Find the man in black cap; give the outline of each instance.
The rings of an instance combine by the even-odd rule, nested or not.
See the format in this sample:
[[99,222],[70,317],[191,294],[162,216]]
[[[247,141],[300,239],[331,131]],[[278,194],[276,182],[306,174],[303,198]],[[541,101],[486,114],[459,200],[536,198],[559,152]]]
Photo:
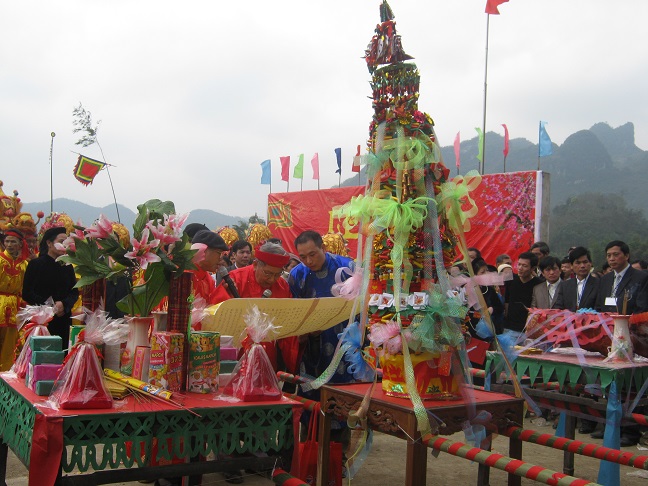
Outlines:
[[228,246],[220,235],[210,230],[200,230],[192,237],[192,247],[198,243],[206,246],[203,258],[199,261],[195,262],[198,268],[197,270],[193,271],[193,286],[195,295],[204,298],[207,304],[214,304],[213,300],[215,291],[215,282],[210,273],[216,272],[220,265],[222,252],[228,250]]
[[189,237],[190,242],[191,241],[198,231],[204,230],[209,231],[209,229],[205,224],[199,223],[188,223],[182,232],[186,233]]
[[54,227],[49,229],[43,234],[39,248],[39,256],[29,262],[25,274],[23,285],[22,297],[29,305],[42,305],[51,297],[54,302],[54,308],[55,316],[48,326],[50,333],[61,337],[65,347],[69,340],[69,330],[71,323],[71,311],[79,296],[78,288],[73,287],[77,284],[73,266],[61,264],[55,260],[66,252],[62,248],[55,246],[67,238],[66,229],[62,227]]

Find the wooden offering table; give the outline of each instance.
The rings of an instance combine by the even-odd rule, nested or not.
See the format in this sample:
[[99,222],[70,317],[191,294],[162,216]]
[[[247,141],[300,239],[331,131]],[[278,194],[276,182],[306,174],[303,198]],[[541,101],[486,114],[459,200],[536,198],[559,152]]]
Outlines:
[[[0,374],[0,484],[4,484],[8,447],[29,470],[29,484],[34,486],[107,484],[119,482],[196,475],[232,469],[254,468],[271,469],[279,459],[283,459],[283,468],[289,467],[302,404],[286,398],[272,402],[234,402],[215,400],[213,396],[189,393],[183,398],[185,410],[157,401],[140,402],[131,396],[116,402],[112,409],[94,410],[54,410],[43,405],[46,398],[37,396],[19,380],[7,374]],[[217,460],[200,462],[200,457],[215,453]],[[157,465],[161,460],[169,465]]]
[[[426,484],[427,459],[428,447],[421,440],[412,404],[409,399],[391,397],[385,394],[379,383],[374,387],[368,413],[368,426],[373,430],[407,440],[406,476],[405,483],[408,486],[418,486]],[[439,401],[431,400],[424,400],[425,407],[443,422],[444,426],[439,429],[439,434],[448,435],[461,431],[463,423],[469,420],[468,411],[471,407],[475,414],[485,410],[493,415],[491,423],[502,429],[512,422],[522,424],[523,418],[523,400],[503,394],[478,390],[470,390],[471,397],[470,404],[461,399]],[[328,464],[331,419],[335,417],[339,419],[346,420],[350,412],[357,410],[371,385],[370,383],[327,386],[321,387],[321,402],[324,413],[320,418],[318,468],[318,484],[328,484],[328,470],[321,464]],[[520,460],[523,446],[519,440],[510,438],[510,456]],[[479,484],[488,484],[488,468],[480,466]],[[521,477],[509,475],[509,485],[519,485]]]
[[[644,360],[626,361],[606,361],[603,356],[566,354],[554,352],[539,354],[519,355],[512,364],[518,378],[527,377],[529,382],[526,392],[541,408],[557,409],[564,412],[565,427],[564,436],[570,439],[575,437],[576,417],[584,417],[605,423],[603,446],[613,449],[619,449],[620,427],[637,424],[626,416],[632,411],[631,404],[645,404],[645,384],[648,379],[648,362]],[[488,352],[485,366],[486,376],[485,387],[511,392],[513,388],[507,384],[498,384],[504,370],[504,360],[498,352]],[[598,482],[610,486],[620,485],[620,465],[609,461],[601,461]],[[574,456],[572,452],[565,451],[563,472],[574,475]]]

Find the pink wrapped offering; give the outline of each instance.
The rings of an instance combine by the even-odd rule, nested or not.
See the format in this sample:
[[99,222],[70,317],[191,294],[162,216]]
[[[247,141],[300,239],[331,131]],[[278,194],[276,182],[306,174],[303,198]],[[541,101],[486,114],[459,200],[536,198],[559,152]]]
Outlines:
[[255,305],[245,316],[246,328],[248,336],[243,340],[244,354],[233,371],[231,380],[224,388],[222,394],[234,397],[244,401],[252,402],[261,401],[273,401],[281,399],[282,394],[276,374],[265,350],[260,343],[272,340],[272,336],[276,331],[276,326],[273,325],[272,320],[268,315],[261,312]]
[[45,305],[27,306],[19,311],[16,316],[19,327],[23,332],[22,338],[25,343],[19,355],[16,359],[10,371],[16,373],[17,377],[23,379],[26,377],[27,369],[31,359],[31,355],[30,336],[50,336],[47,326],[54,316],[53,303],[50,298]]
[[71,349],[50,395],[50,401],[55,407],[63,409],[100,409],[112,407],[112,396],[105,387],[98,348],[103,344],[117,344],[125,340],[128,335],[128,326],[122,318],[114,320],[106,317],[107,313],[100,307],[86,318],[86,329],[79,334],[77,344]]

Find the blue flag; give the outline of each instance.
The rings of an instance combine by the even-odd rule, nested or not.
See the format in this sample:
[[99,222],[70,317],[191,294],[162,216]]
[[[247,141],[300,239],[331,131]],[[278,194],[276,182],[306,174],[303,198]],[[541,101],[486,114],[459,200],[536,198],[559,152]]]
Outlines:
[[262,173],[261,180],[261,184],[267,185],[271,185],[271,162],[270,160],[266,160],[261,163]]
[[552,143],[550,138],[545,128],[545,124],[548,122],[540,121],[539,128],[539,157],[547,156],[552,155]]
[[336,148],[334,149],[336,156],[338,169],[335,172],[340,174],[341,176],[341,148]]

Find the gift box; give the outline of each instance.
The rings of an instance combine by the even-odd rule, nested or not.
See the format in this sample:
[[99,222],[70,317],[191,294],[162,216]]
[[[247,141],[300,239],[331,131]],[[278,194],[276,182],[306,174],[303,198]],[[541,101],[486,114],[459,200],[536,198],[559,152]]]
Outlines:
[[223,361],[220,361],[220,373],[232,373],[234,369],[238,363],[238,361],[232,360],[227,360]]
[[137,379],[144,381],[148,381],[148,376],[150,361],[150,347],[146,346],[137,346],[135,352],[132,376]]
[[32,350],[41,351],[62,351],[62,340],[60,336],[49,336],[51,335],[36,336],[32,335],[30,338],[30,345]]
[[27,385],[30,389],[35,390],[35,384],[40,381],[54,381],[57,379],[58,375],[62,368],[62,364],[44,364],[32,365],[30,362],[29,367],[28,376],[29,376]]
[[85,329],[85,325],[71,325],[70,328],[69,338],[68,349],[72,349],[72,348],[77,342],[79,334]]
[[[410,356],[415,378],[415,382],[419,396],[423,399],[437,399],[448,398],[458,394],[458,382],[452,374],[450,366],[452,357],[449,352],[437,353],[426,352],[417,354],[413,353]],[[409,394],[406,382],[406,372],[403,354],[391,355],[386,353],[380,358],[383,370],[382,389],[389,396],[408,398]]]
[[115,344],[103,344],[103,369],[110,369],[116,371],[120,370],[121,357],[125,348],[125,343],[119,343]]
[[219,387],[220,341],[220,336],[219,332],[199,331],[190,332],[189,342],[188,391],[199,393],[213,393],[217,392]]
[[39,396],[46,396],[50,395],[54,385],[55,381],[53,380],[42,380],[44,381],[39,381],[35,383],[34,392]]
[[154,332],[151,337],[151,344],[148,382],[152,384],[173,392],[178,392],[182,390],[182,371],[183,365],[184,335],[180,333],[170,332]]
[[220,350],[220,360],[223,361],[236,361],[237,359],[238,351],[236,348],[232,347],[221,347]]
[[65,357],[64,351],[40,351],[32,350],[31,355],[30,363],[33,365],[46,364],[61,364]]

